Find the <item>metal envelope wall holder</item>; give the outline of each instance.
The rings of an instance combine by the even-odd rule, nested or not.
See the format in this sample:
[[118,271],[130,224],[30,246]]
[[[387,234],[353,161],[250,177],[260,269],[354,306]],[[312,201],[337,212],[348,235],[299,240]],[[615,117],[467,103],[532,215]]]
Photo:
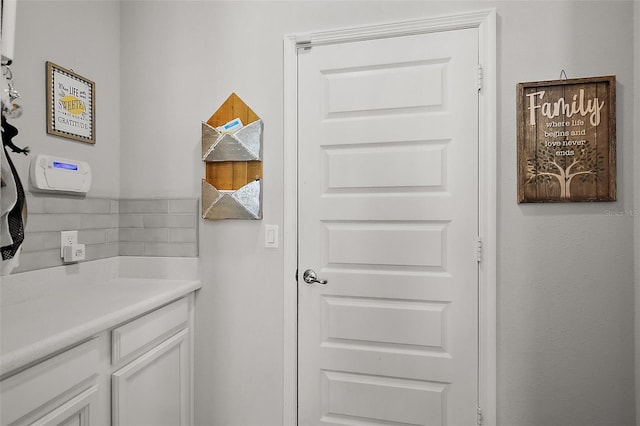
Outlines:
[[245,126],[233,134],[229,133],[221,133],[214,127],[204,122],[202,124],[202,161],[262,161],[262,136],[263,124],[262,120],[257,120]]
[[[202,181],[202,217],[209,220],[232,219],[242,219],[257,220],[262,219],[262,143],[263,121],[233,92],[229,97],[207,121],[201,123],[202,135],[202,160],[205,164],[206,176]],[[237,119],[246,124],[235,132],[225,132],[221,130],[225,124]]]
[[236,191],[220,191],[203,179],[202,187],[203,218],[212,220],[233,218],[236,219],[261,219],[262,215],[261,208],[262,180],[257,180],[246,185]]

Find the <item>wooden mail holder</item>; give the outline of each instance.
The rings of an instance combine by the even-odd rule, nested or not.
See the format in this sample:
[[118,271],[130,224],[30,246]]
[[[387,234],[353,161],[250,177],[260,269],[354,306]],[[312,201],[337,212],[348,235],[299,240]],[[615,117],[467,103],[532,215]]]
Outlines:
[[[205,163],[205,177],[202,181],[202,218],[207,219],[262,219],[262,142],[263,124],[261,119],[233,92],[222,105],[207,121],[202,123],[202,159]],[[243,127],[236,132],[228,133],[217,129],[236,118],[242,121]]]

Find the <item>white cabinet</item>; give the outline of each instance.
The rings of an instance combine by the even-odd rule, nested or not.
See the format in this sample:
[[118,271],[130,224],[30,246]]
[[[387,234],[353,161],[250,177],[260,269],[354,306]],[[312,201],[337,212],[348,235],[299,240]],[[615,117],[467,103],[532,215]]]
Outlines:
[[32,426],[87,426],[98,423],[95,420],[96,416],[95,413],[98,406],[98,386],[92,386],[67,402],[33,423]]
[[187,298],[174,303],[116,329],[113,332],[113,362],[117,365],[137,355],[141,354],[112,374],[112,422],[114,426],[144,425],[163,426],[188,426],[190,422],[191,391],[190,332],[188,327],[189,307]]
[[99,375],[99,353],[96,338],[73,348],[3,380],[0,384],[1,394],[1,424],[14,426],[25,425],[51,426],[56,425],[87,425],[99,423],[100,410],[97,397],[100,390],[97,379]]
[[113,426],[143,425],[166,426],[187,426],[189,422],[189,389],[190,385],[189,374],[188,330],[185,329],[170,338],[116,372],[112,375]]
[[181,299],[133,319],[110,330],[105,330],[91,339],[19,372],[10,374],[0,382],[0,426],[94,426],[98,425],[131,426],[189,426],[192,421],[192,353],[193,293]]

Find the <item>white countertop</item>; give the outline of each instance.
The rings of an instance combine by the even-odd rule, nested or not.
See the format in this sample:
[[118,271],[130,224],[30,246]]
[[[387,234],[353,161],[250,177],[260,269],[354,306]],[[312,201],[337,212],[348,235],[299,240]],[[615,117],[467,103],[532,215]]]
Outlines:
[[[25,366],[109,329],[119,324],[184,296],[200,288],[202,283],[196,279],[171,279],[159,277],[149,278],[107,276],[103,281],[94,279],[92,283],[80,283],[84,280],[76,279],[74,283],[61,285],[58,291],[51,291],[31,294],[27,297],[13,299],[10,303],[3,303],[0,314],[0,376]],[[3,296],[12,299],[12,294],[3,294]]]

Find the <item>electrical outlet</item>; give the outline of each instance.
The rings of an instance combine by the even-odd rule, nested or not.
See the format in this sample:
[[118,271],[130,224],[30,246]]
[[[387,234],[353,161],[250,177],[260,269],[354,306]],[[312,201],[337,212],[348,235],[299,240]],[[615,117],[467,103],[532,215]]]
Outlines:
[[78,231],[76,230],[74,231],[61,231],[61,245],[60,247],[61,257],[64,257],[64,247],[67,246],[78,243]]

